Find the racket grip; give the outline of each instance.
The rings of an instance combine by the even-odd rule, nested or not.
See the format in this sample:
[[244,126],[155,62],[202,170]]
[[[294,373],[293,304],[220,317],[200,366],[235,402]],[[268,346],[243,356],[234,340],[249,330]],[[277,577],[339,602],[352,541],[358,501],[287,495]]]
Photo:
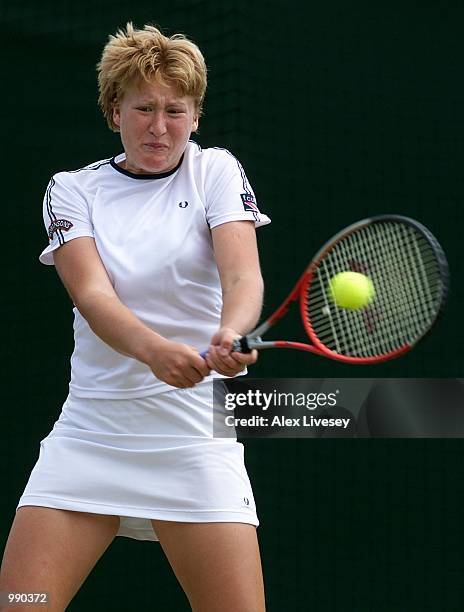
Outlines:
[[[232,352],[250,353],[252,349],[249,347],[247,338],[248,337],[244,336],[234,340],[232,344]],[[200,355],[204,360],[208,352],[209,351],[205,350],[200,353]]]
[[232,347],[232,351],[240,352],[246,354],[251,353],[251,349],[249,346],[248,341],[246,336],[242,336],[242,337],[233,341]]

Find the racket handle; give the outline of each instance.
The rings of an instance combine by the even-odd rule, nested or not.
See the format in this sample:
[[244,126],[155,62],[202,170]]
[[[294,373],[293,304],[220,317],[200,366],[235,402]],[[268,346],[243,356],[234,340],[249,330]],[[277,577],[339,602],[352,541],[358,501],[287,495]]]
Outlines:
[[240,352],[246,354],[251,353],[251,348],[249,347],[248,340],[246,336],[242,336],[242,337],[233,341],[232,347],[232,351]]
[[[247,354],[252,352],[250,351],[252,350],[249,346],[248,341],[246,336],[237,339],[233,341],[232,348],[232,352],[239,352]],[[205,350],[200,353],[200,355],[204,360],[208,352],[209,351]]]

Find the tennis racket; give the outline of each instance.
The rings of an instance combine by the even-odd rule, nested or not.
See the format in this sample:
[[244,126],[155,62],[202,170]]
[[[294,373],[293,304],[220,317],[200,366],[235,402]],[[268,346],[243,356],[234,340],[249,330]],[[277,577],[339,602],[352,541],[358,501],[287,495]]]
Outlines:
[[[275,312],[250,333],[234,342],[233,351],[247,353],[254,349],[284,348],[302,350],[348,363],[367,364],[380,362],[400,356],[410,350],[434,325],[445,304],[448,288],[448,265],[444,251],[430,231],[417,221],[398,215],[383,215],[362,220],[349,226],[338,233],[321,248],[310,263],[289,295]],[[365,308],[355,310],[339,307],[334,303],[329,286],[330,280],[337,274],[347,270],[367,275],[374,285],[374,298]],[[261,337],[286,314],[291,304],[298,301],[302,322],[311,344],[284,340],[263,341]]]

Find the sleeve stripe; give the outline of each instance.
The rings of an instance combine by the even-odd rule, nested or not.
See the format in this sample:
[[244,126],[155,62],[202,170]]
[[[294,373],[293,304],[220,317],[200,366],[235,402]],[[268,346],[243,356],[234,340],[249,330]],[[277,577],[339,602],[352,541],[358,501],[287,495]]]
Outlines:
[[[238,166],[240,173],[242,177],[243,186],[245,193],[254,196],[254,194],[248,181],[248,179],[244,170],[238,159],[228,150],[224,148],[218,147],[212,147],[215,149],[224,151],[232,157],[236,162]],[[259,207],[258,213],[266,215],[266,213]],[[255,219],[258,220],[255,213],[254,212]]]
[[71,173],[75,173],[80,172],[86,170],[97,170],[103,166],[110,164],[111,159],[107,159],[100,162],[96,162],[87,166],[75,170],[67,171],[67,172]]
[[191,139],[190,138],[188,142],[193,144],[196,145],[200,153],[201,151],[202,153],[202,147],[195,141]]
[[252,195],[253,195],[247,178],[245,172],[238,159],[228,150],[224,148],[218,147],[213,147],[214,149],[223,150],[233,158],[237,164],[241,175],[242,176],[242,180],[243,186],[245,193]]
[[[51,222],[56,221],[57,218],[52,208],[51,197],[51,193],[52,189],[55,184],[54,178],[52,178],[49,183],[46,193],[46,205],[50,221]],[[61,246],[65,242],[62,230],[57,229],[57,235]]]

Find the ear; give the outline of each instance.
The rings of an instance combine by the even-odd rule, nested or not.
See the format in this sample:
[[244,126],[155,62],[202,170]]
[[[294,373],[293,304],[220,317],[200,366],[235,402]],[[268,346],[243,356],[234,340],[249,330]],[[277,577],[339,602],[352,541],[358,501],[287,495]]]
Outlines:
[[193,119],[192,126],[192,132],[196,132],[198,128],[199,120],[199,119],[198,115],[195,115]]
[[119,128],[120,128],[120,109],[118,104],[116,102],[113,106],[113,111],[112,118],[115,125]]

